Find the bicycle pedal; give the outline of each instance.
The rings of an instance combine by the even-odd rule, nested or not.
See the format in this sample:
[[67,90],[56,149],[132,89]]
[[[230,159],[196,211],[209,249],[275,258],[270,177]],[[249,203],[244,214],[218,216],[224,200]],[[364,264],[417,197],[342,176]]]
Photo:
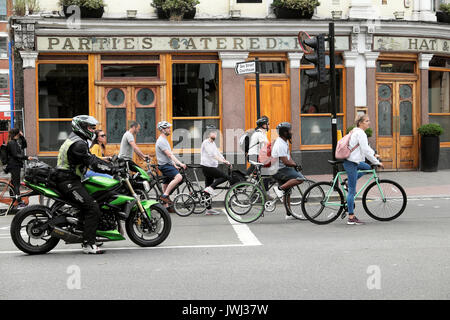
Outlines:
[[344,219],[347,215],[346,211],[345,213],[344,211],[341,215],[341,219]]

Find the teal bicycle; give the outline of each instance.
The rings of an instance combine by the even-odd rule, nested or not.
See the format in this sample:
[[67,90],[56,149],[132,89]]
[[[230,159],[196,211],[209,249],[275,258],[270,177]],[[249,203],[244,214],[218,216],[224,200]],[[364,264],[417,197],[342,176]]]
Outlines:
[[[347,193],[346,181],[341,177],[346,174],[345,170],[337,173],[332,182],[318,182],[312,185],[304,192],[301,204],[302,211],[305,217],[313,223],[321,225],[330,223],[334,221],[340,216],[343,220],[348,212],[347,201],[346,203]],[[390,221],[399,217],[405,210],[407,203],[407,197],[403,188],[396,181],[378,178],[376,171],[377,165],[372,165],[372,170],[363,170],[357,171],[371,175],[368,180],[355,195],[355,201],[362,192],[362,205],[367,214],[372,218],[379,221]],[[343,163],[343,160],[334,161],[330,160],[328,162],[336,168],[335,173],[339,164]]]

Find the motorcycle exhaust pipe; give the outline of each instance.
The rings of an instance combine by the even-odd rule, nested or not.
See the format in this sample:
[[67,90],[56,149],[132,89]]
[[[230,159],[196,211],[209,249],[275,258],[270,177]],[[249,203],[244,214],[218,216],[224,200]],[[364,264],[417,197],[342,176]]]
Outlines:
[[82,237],[70,232],[57,227],[56,228],[55,226],[50,235],[53,237],[55,237],[63,240],[67,243],[82,243]]

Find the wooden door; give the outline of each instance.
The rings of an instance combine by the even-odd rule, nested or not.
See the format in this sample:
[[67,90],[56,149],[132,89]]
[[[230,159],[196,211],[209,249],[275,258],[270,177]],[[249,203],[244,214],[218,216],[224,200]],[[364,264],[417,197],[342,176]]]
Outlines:
[[416,125],[416,87],[415,82],[404,81],[381,81],[377,83],[377,151],[380,155],[386,169],[412,169],[417,168],[418,162],[418,139]]
[[[159,120],[159,86],[104,86],[102,89],[102,100],[103,106],[101,119],[102,129],[107,133],[107,146],[106,151],[108,155],[119,154],[121,139],[126,130],[128,130],[130,121],[137,121],[141,126],[140,131],[136,137],[136,142],[141,150],[146,154],[154,155],[154,145],[156,141],[156,125]],[[139,163],[138,158],[134,153],[133,160]]]
[[[269,141],[272,141],[277,138],[276,127],[280,122],[290,122],[290,111],[289,88],[289,84],[288,79],[265,79],[260,81],[260,99],[261,103],[260,110],[260,118],[264,115],[269,116],[270,129],[268,135]],[[246,102],[245,116],[246,122],[246,130],[252,128],[256,127],[257,114],[256,105],[256,83],[254,79],[247,79],[245,84]]]

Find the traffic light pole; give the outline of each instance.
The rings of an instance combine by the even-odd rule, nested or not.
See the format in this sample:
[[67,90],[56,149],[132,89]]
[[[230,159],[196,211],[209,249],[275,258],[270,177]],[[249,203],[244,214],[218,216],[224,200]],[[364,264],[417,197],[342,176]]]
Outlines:
[[[332,125],[332,154],[333,160],[336,160],[335,156],[335,152],[337,143],[337,117],[336,112],[337,114],[336,95],[336,82],[335,59],[335,34],[334,23],[329,23],[329,36],[328,40],[329,44],[330,69],[330,94],[332,117],[331,121]],[[337,173],[335,168],[333,171],[333,176],[335,177]]]
[[257,119],[260,119],[260,76],[259,78],[260,72],[260,66],[258,57],[255,57],[255,64],[256,70],[255,74],[256,86],[256,93],[257,115]]

